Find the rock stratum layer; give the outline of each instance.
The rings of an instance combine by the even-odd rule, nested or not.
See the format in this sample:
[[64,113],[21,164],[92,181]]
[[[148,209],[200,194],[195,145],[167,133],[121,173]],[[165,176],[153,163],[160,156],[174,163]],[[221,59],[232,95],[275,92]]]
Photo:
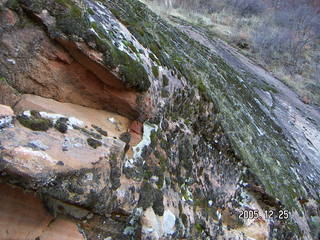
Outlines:
[[[314,130],[299,142],[294,140],[279,118],[280,114],[273,116],[266,97],[277,93],[258,94],[245,78],[210,49],[208,44],[182,32],[152,12],[143,4],[135,0],[107,0],[103,1],[85,0],[0,0],[0,92],[0,170],[0,238],[5,240],[14,239],[38,240],[49,239],[229,239],[318,239],[320,229],[319,206],[320,179],[319,164],[319,122],[308,118]],[[274,217],[265,216],[266,211],[273,213]],[[240,217],[251,212],[252,216]]]

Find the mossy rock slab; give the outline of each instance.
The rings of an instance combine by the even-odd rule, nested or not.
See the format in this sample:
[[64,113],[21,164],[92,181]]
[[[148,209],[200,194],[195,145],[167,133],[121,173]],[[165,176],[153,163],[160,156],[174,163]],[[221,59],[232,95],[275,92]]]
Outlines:
[[24,115],[20,115],[16,117],[20,124],[21,124],[25,127],[30,129],[34,131],[46,131],[53,127],[53,124],[51,120],[39,117],[30,116],[30,117]]

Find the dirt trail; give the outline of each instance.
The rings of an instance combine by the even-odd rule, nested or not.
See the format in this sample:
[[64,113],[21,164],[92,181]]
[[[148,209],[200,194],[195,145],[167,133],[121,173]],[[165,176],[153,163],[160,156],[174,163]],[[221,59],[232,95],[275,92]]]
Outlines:
[[320,109],[314,106],[306,104],[300,100],[297,94],[290,89],[290,88],[261,67],[258,66],[249,59],[241,54],[234,48],[219,39],[209,37],[203,29],[176,23],[177,27],[186,33],[190,37],[211,49],[212,52],[220,56],[228,64],[236,70],[242,77],[246,84],[250,85],[259,96],[262,103],[261,107],[267,115],[271,117],[282,129],[290,144],[293,149],[300,157],[301,168],[310,173],[309,179],[320,175]]

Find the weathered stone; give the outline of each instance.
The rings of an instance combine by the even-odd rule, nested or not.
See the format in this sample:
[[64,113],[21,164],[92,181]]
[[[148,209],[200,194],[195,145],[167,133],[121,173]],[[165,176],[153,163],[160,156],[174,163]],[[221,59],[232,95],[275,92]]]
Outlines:
[[165,237],[170,238],[170,237],[175,231],[176,218],[174,214],[169,210],[165,210],[163,217],[159,217],[153,212],[152,208],[148,208],[143,214],[141,219],[142,229],[142,239],[148,239],[150,238],[155,240],[158,239],[162,239]]
[[13,125],[13,118],[14,114],[12,109],[8,106],[4,105],[0,105],[0,130],[8,127],[12,127]]
[[[104,207],[103,196],[111,192],[115,185],[119,186],[116,179],[120,178],[120,174],[114,174],[116,169],[120,173],[122,157],[124,152],[125,143],[110,137],[105,137],[101,140],[99,148],[93,149],[87,145],[87,136],[79,130],[73,129],[63,135],[58,131],[51,129],[46,132],[39,132],[23,127],[4,128],[0,137],[1,146],[0,159],[0,168],[3,174],[10,174],[10,179],[20,179],[20,185],[29,188],[40,191],[63,201],[85,205],[93,209]],[[44,112],[26,112],[23,114],[36,116],[36,115],[60,119],[60,115],[49,114]],[[69,140],[67,151],[66,152],[63,146],[66,135]],[[94,198],[101,198],[100,202]],[[75,192],[78,196],[72,196]]]
[[34,239],[43,239],[80,240],[84,238],[79,231],[76,224],[70,220],[60,218],[56,219],[48,212],[46,210],[39,198],[32,192],[26,192],[19,188],[0,183],[0,222],[1,226],[0,235],[0,239],[19,239],[23,240]]
[[2,31],[2,29],[13,27],[18,21],[19,19],[16,13],[13,11],[7,8],[0,12],[0,31]]
[[[68,103],[63,103],[33,95],[23,95],[22,98],[14,108],[17,113],[21,113],[29,109],[36,110],[40,112],[47,112],[55,114],[59,114],[54,120],[61,119],[55,122],[55,125],[60,122],[63,123],[67,121],[63,118],[68,118],[72,117],[77,119],[81,119],[83,122],[82,129],[86,126],[90,126],[95,125],[92,130],[96,130],[100,134],[96,127],[103,129],[103,130],[108,132],[110,137],[119,137],[122,133],[126,131],[128,127],[130,122],[127,118],[115,113],[99,110]],[[114,118],[118,122],[117,126],[108,121],[109,118]],[[71,121],[74,119],[69,119],[68,125],[75,124]]]
[[[72,56],[60,46],[50,40],[42,30],[35,26],[22,29],[16,29],[14,34],[3,34],[0,41],[7,48],[6,53],[10,55],[15,55],[15,49],[21,49],[19,55],[22,60],[14,65],[8,62],[4,62],[4,66],[9,65],[10,71],[17,71],[17,74],[13,77],[5,74],[6,82],[10,84],[5,90],[14,100],[14,92],[10,93],[10,87],[25,93],[30,93],[64,102],[69,102],[98,109],[102,109],[109,110],[120,113],[131,118],[137,118],[139,115],[139,107],[136,102],[138,94],[121,86],[123,84],[117,78],[105,69],[97,64],[87,56],[79,51],[74,43],[65,44]],[[107,87],[105,82],[106,82],[113,87]],[[33,46],[29,48],[23,48],[23,46]],[[115,88],[114,81],[119,85]],[[76,62],[72,58],[77,57]],[[9,104],[15,104],[10,101]],[[2,59],[5,57],[0,55]],[[15,85],[11,84],[15,81]],[[1,103],[9,103],[3,101]],[[87,53],[91,56],[93,54]]]
[[27,145],[29,147],[33,149],[34,150],[38,150],[45,151],[49,149],[49,147],[41,142],[42,141],[36,140],[32,140],[34,141],[30,141]]
[[[103,1],[83,0],[21,0],[4,2],[0,0],[1,7],[0,38],[0,103],[12,106],[17,114],[1,118],[0,147],[0,180],[37,192],[42,198],[51,214],[52,224],[32,239],[65,239],[57,230],[65,227],[70,239],[81,239],[75,221],[86,239],[250,239],[311,239],[317,237],[319,220],[319,173],[316,161],[307,161],[306,155],[314,159],[318,156],[317,119],[312,124],[299,115],[294,123],[307,137],[300,143],[288,143],[287,125],[278,125],[282,109],[276,108],[274,118],[265,108],[278,106],[272,93],[266,106],[262,106],[262,100],[241,75],[235,71],[209,47],[214,45],[209,37],[199,38],[202,28],[189,25],[194,34],[184,34],[169,23],[182,24],[179,19],[164,21],[137,0],[109,0]],[[277,219],[268,220],[264,214],[265,210],[275,211],[286,210],[293,217],[284,221]],[[252,219],[240,219],[240,213],[251,210],[260,216]],[[43,223],[33,226],[35,233]],[[25,213],[19,212],[18,216],[24,217]]]
[[13,116],[14,114],[13,109],[12,111],[11,107],[4,105],[0,105],[0,117],[5,116]]
[[[68,204],[66,203],[50,197],[44,196],[46,197],[43,197],[44,204],[45,206],[52,215],[56,217],[56,216],[60,215],[67,216],[77,219],[82,220],[86,219],[89,214],[93,215],[87,210],[74,205]],[[93,217],[92,215],[91,218]]]
[[142,123],[137,121],[133,121],[130,126],[130,131],[131,131],[137,134],[141,135],[142,131],[142,127],[143,127]]
[[58,239],[65,240],[83,240],[85,239],[79,231],[77,224],[74,223],[63,218],[56,218],[41,235],[39,235],[39,239],[48,240],[54,240]]
[[121,139],[119,140],[121,140],[128,144],[130,142],[131,138],[131,134],[128,132],[124,132],[126,133],[121,134],[119,138]]

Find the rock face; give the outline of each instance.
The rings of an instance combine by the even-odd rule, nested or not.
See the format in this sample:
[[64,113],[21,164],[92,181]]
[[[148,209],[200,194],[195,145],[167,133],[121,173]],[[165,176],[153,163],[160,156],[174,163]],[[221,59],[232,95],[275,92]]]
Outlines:
[[79,240],[84,238],[79,232],[77,225],[69,220],[58,218],[54,219],[46,210],[40,199],[36,197],[34,193],[30,192],[25,192],[19,188],[4,184],[0,184],[0,189],[1,195],[0,199],[1,207],[0,209],[1,213],[0,219],[1,229],[0,235],[1,239],[43,239],[47,240],[52,239],[71,240]]
[[[103,1],[83,0],[1,0],[0,8],[0,105],[0,125],[0,238],[5,240],[14,239],[121,239],[284,239],[318,239],[320,232],[319,204],[320,180],[319,163],[308,156],[319,156],[319,149],[313,148],[304,154],[298,147],[307,146],[307,142],[291,144],[283,125],[267,110],[261,98],[248,83],[244,76],[235,71],[202,42],[189,37],[153,13],[143,4],[136,0],[107,0]],[[318,142],[319,134],[314,134],[312,144]],[[320,133],[315,122],[315,133]]]

